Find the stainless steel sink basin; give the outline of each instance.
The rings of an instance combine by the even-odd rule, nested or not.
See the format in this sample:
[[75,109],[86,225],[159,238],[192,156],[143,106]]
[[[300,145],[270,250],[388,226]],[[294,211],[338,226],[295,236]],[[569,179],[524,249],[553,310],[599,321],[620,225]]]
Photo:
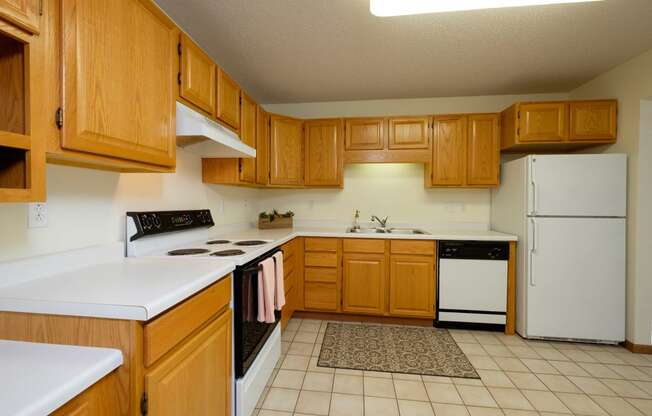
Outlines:
[[360,228],[356,229],[352,228],[347,229],[347,233],[368,234],[389,234],[412,235],[425,235],[430,234],[422,230],[411,228],[386,228],[388,229],[380,228]]

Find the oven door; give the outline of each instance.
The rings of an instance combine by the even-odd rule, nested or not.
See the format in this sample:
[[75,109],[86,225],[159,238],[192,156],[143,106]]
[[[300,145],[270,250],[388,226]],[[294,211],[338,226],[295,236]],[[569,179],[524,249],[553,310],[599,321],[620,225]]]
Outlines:
[[271,324],[257,321],[258,303],[258,260],[254,263],[236,269],[234,273],[234,343],[235,375],[237,379],[244,376],[249,368],[253,363],[259,352],[280,320],[280,311],[275,311],[276,321]]

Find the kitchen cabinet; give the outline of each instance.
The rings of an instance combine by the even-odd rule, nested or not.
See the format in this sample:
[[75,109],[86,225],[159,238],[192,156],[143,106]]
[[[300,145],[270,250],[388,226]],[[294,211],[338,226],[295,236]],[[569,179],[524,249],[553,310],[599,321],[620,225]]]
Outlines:
[[42,0],[0,0],[0,19],[5,20],[28,32],[35,34],[39,34],[40,24],[40,19]]
[[111,416],[120,414],[120,402],[111,399],[115,390],[119,388],[117,372],[114,371],[101,379],[68,402],[50,414],[52,416]]
[[143,0],[99,0],[91,2],[75,0],[61,0],[62,56],[63,104],[59,121],[62,128],[61,148],[65,150],[174,168],[176,147],[175,116],[175,94],[172,81],[177,76],[175,63],[178,32],[173,22],[152,2]]
[[463,186],[465,183],[466,151],[466,144],[467,118],[463,116],[451,116],[449,117],[435,117],[433,125],[433,144],[432,167],[432,184],[438,186]]
[[230,415],[232,365],[231,358],[231,328],[232,312],[228,310],[159,363],[145,375],[145,390],[148,396],[148,413],[159,416],[174,415]]
[[430,117],[391,117],[388,121],[389,136],[388,149],[429,149],[430,133],[429,125],[431,120]]
[[430,256],[398,254],[392,254],[390,262],[389,292],[389,312],[391,316],[434,318],[435,288],[435,274],[434,257]]
[[273,115],[271,118],[270,137],[269,184],[275,186],[284,186],[293,187],[302,186],[304,182],[304,151],[303,124],[301,120],[281,116]]
[[336,312],[341,310],[341,240],[333,238],[304,238],[304,245],[304,310],[310,310]]
[[103,389],[95,402],[66,405],[63,409],[71,409],[66,415],[134,415],[138,414],[165,415],[195,414],[200,415],[231,415],[232,354],[231,345],[232,312],[229,306],[231,299],[231,277],[227,276],[152,319],[146,322],[125,320],[23,313],[0,312],[0,338],[34,342],[115,348],[121,350],[125,363],[113,372],[110,388]]
[[495,186],[499,185],[500,155],[500,119],[498,114],[474,114],[468,116],[468,125],[467,142],[466,146],[467,152],[466,159],[467,163],[466,178],[466,184],[473,186]]
[[269,161],[270,157],[269,153],[270,139],[270,115],[262,109],[259,105],[257,108],[256,148],[256,157],[255,161],[256,165],[256,185],[267,185],[269,182]]
[[240,88],[236,82],[221,68],[218,68],[217,77],[217,110],[216,117],[237,132],[240,127],[240,118],[241,114],[240,109],[241,98],[240,93]]
[[349,313],[361,313],[366,314],[381,315],[385,312],[386,270],[385,254],[374,254],[344,253],[343,258],[342,287],[342,311]]
[[[38,63],[39,46],[35,45],[38,39],[9,24],[1,24],[0,29],[0,109],[0,202],[25,202],[45,200],[45,144],[41,129],[34,122],[34,116],[42,109],[36,95],[39,86],[38,82],[42,77],[42,71]],[[14,4],[20,7],[20,2],[0,2],[0,10],[11,8]]]
[[[256,134],[257,122],[256,118],[257,114],[257,104],[248,96],[242,91],[241,96],[242,108],[241,106],[242,120],[240,134],[241,140],[249,146],[255,148],[256,146]],[[241,158],[241,164],[240,181],[247,183],[254,184],[256,177],[256,158]]]
[[301,242],[301,238],[296,238],[285,244],[281,247],[284,258],[284,286],[286,303],[281,312],[281,326],[283,330],[291,318],[295,310],[299,307],[300,301],[299,293],[302,289],[303,285],[299,285],[299,279],[303,279],[301,272],[300,260],[302,255]]
[[351,118],[345,120],[345,150],[379,150],[384,148],[385,144],[386,120],[383,118]]
[[304,122],[305,140],[305,186],[318,186],[322,187],[331,186],[336,186],[341,187],[343,183],[342,134],[342,121],[338,119],[328,119],[324,120],[309,120]]
[[214,116],[216,109],[216,65],[209,56],[186,35],[182,33],[179,40],[178,51],[180,55],[179,82],[179,96],[184,100],[205,113],[210,116]]
[[501,150],[505,152],[559,151],[574,150],[602,144],[614,143],[616,139],[617,125],[617,100],[595,100],[590,101],[520,102],[515,104],[504,110],[501,114]]

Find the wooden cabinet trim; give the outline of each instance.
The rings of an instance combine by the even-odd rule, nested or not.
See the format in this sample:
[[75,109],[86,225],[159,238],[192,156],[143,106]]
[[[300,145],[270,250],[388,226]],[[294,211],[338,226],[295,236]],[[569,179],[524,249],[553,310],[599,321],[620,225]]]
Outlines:
[[37,35],[40,33],[40,17],[42,4],[41,3],[42,0],[2,0],[0,3],[0,19],[5,20],[15,25],[20,28]]

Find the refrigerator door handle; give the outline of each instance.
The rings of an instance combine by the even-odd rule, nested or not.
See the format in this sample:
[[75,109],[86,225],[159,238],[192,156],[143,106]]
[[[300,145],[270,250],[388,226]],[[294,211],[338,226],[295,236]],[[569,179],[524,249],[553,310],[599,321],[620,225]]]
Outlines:
[[534,167],[534,163],[536,162],[536,158],[532,157],[530,164],[530,177],[532,197],[532,205],[530,213],[532,215],[536,215],[537,209],[537,189],[534,172],[535,172]]
[[536,223],[533,217],[530,221],[532,227],[531,233],[532,237],[532,241],[530,245],[529,256],[529,265],[528,269],[529,279],[530,286],[535,287],[536,285],[534,274],[534,269],[533,265],[534,259],[534,255],[536,252]]

